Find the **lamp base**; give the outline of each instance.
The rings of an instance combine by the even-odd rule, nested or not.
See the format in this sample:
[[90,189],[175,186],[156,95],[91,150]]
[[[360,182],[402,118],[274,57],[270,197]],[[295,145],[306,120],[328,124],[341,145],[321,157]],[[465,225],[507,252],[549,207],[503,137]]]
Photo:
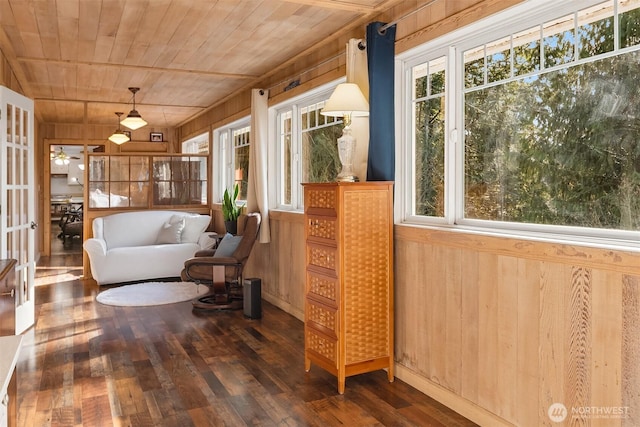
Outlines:
[[337,141],[339,158],[341,163],[341,170],[336,178],[336,182],[358,182],[359,178],[354,174],[353,167],[353,162],[356,146],[356,139],[352,136],[350,126],[345,126],[343,129],[343,134]]
[[336,182],[359,182],[359,178],[357,176],[353,175],[349,175],[341,176],[340,175],[336,178]]

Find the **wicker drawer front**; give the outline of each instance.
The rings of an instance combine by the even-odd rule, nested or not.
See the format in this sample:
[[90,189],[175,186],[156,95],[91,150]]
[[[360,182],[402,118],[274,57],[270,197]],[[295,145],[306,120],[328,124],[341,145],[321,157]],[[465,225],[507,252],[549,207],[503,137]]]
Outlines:
[[337,367],[338,358],[337,354],[338,350],[337,340],[325,337],[318,333],[312,328],[307,327],[305,336],[307,348],[307,350],[316,354],[330,361],[333,365]]
[[336,248],[328,247],[320,245],[307,244],[307,252],[308,250],[307,258],[310,265],[321,267],[329,270],[336,271],[337,253]]
[[336,222],[335,218],[328,218],[322,217],[320,218],[309,218],[308,229],[308,236],[318,238],[336,241]]
[[336,190],[333,188],[326,189],[312,189],[306,193],[307,196],[305,200],[305,206],[309,208],[315,208],[335,210],[336,208]]
[[308,295],[321,300],[327,304],[337,307],[339,291],[339,284],[336,278],[331,278],[318,275],[307,271]]
[[337,309],[321,305],[309,300],[307,302],[307,322],[311,322],[309,325],[320,330],[327,335],[337,339],[338,327],[338,322]]

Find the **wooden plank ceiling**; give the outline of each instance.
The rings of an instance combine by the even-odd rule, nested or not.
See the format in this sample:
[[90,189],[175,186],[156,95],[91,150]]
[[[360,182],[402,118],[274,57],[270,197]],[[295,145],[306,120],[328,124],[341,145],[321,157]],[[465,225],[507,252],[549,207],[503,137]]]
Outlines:
[[37,117],[44,123],[117,124],[115,111],[131,111],[131,95],[127,87],[140,87],[136,100],[137,109],[147,121],[155,126],[172,127],[184,122],[220,100],[260,79],[265,74],[314,45],[332,37],[344,27],[375,16],[399,0],[67,0],[2,0],[0,4],[0,48],[12,67],[26,95],[35,100]]

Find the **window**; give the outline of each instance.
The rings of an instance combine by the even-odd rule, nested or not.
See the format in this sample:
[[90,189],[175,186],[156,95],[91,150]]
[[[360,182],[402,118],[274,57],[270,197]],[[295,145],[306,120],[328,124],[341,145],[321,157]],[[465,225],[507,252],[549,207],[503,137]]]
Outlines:
[[249,163],[250,135],[250,127],[248,126],[238,129],[232,130],[233,150],[233,170],[234,176],[233,183],[239,185],[239,193],[238,198],[241,200],[247,200],[248,183]]
[[640,0],[611,0],[604,2],[584,1],[548,2],[545,7],[521,6],[451,35],[449,39],[428,45],[402,59],[405,93],[407,146],[403,157],[411,172],[407,175],[404,216],[408,222],[432,222],[527,231],[541,231],[586,236],[637,240],[640,229],[640,146],[636,116],[640,108],[640,88],[636,82],[640,69]]
[[291,100],[284,104],[275,107],[276,112],[278,151],[278,205],[283,208],[296,209],[301,209],[303,204],[301,183],[310,182],[327,182],[334,181],[340,170],[340,161],[338,155],[336,140],[342,135],[342,119],[319,114],[336,84],[335,83],[318,89],[301,97]]
[[209,132],[207,132],[202,134],[186,140],[182,144],[182,154],[209,154]]
[[239,187],[239,193],[238,200],[246,200],[248,187],[249,156],[250,144],[250,133],[249,118],[246,118],[233,123],[223,128],[217,129],[214,133],[214,143],[216,147],[218,155],[218,164],[214,171],[216,182],[220,183],[215,188],[217,193],[216,199],[221,200],[225,189],[230,189],[237,183]]
[[207,156],[183,156],[179,155],[163,156],[119,155],[90,155],[88,160],[89,168],[89,208],[151,208],[161,206],[201,206],[207,204]]
[[443,217],[445,210],[444,202],[445,140],[444,116],[445,110],[445,71],[446,57],[442,56],[419,65],[413,68],[413,83],[412,87],[413,99],[413,121],[415,125],[414,140],[414,161],[416,198],[414,214],[438,217]]

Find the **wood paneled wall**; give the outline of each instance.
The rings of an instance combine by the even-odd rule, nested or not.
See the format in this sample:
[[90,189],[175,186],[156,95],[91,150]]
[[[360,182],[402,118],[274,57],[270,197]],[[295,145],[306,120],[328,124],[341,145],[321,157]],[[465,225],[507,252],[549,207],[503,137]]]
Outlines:
[[[554,425],[547,414],[550,404],[563,403],[572,417],[571,410],[582,411],[570,423],[584,425],[640,425],[640,313],[640,255],[636,253],[468,234],[397,225],[395,229],[396,345],[396,372],[398,377],[480,424],[489,426],[506,425],[536,426]],[[304,227],[301,214],[271,212],[271,244],[257,244],[246,268],[247,277],[261,277],[263,297],[300,319],[304,319]],[[398,24],[396,51],[401,52],[489,14],[520,2],[491,0],[475,2],[438,2]],[[628,418],[587,417],[588,408],[624,411]],[[421,2],[400,2],[395,11],[380,19],[389,22]],[[271,102],[279,102],[297,93],[274,93]],[[299,89],[306,90],[318,82],[312,81]]]
[[[513,425],[528,426],[553,425],[546,412],[552,403],[562,403],[569,410],[582,411],[575,420],[578,424],[605,425],[622,425],[623,419],[588,417],[585,407],[625,411],[628,415],[624,425],[640,425],[640,253],[556,243],[549,243],[398,225],[395,229],[396,367],[397,376],[471,419],[483,425]],[[246,269],[247,277],[261,277],[264,298],[303,320],[304,309],[304,226],[301,214],[273,212],[271,220],[272,243],[257,243]]]
[[[546,412],[552,403],[564,403],[571,417],[572,407],[582,411],[572,423],[598,425],[640,425],[640,257],[636,252],[523,240],[399,225],[395,226],[396,349],[396,373],[401,378],[482,425],[553,425]],[[304,318],[304,227],[301,213],[271,212],[271,244],[257,243],[245,271],[247,277],[261,277],[263,297],[299,318]],[[396,52],[402,52],[522,0],[458,0],[437,2],[398,23]],[[261,87],[272,88],[271,102],[279,102],[344,74],[344,45],[350,37],[362,37],[365,27],[344,34],[344,39],[308,52],[263,80]],[[243,93],[221,103],[176,131],[177,141],[249,114],[249,87]],[[420,0],[401,1],[378,20],[390,22],[425,3]],[[625,412],[627,418],[587,418],[584,408],[608,408]],[[302,75],[301,86],[284,93],[283,86]],[[59,127],[52,135],[48,132],[40,138],[67,138]],[[88,129],[77,137],[92,138],[96,135]]]

